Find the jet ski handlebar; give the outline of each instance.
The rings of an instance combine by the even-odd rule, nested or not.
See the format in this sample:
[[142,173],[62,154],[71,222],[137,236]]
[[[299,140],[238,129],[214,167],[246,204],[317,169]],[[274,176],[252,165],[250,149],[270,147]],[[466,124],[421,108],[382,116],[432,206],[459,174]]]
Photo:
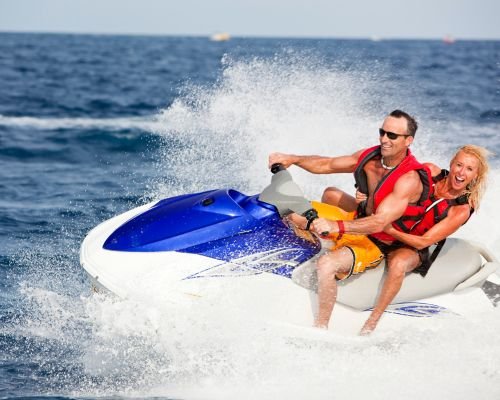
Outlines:
[[286,170],[286,168],[282,165],[284,164],[279,163],[275,163],[274,165],[273,163],[270,169],[273,174],[275,174],[281,171]]
[[[310,207],[310,202],[306,199],[304,197],[300,189],[294,182],[290,174],[287,172],[285,174],[288,185],[292,184],[295,192],[293,198],[287,199],[283,202],[283,197],[274,199],[274,202],[269,201],[277,207],[282,216],[295,212],[301,215],[307,219],[306,228],[308,231],[313,221],[318,218],[318,213],[316,209]],[[271,166],[271,172],[275,175],[282,171],[286,171],[286,169],[282,163],[276,163]],[[284,210],[276,203],[282,203],[280,202],[286,203],[286,210]],[[322,232],[321,236],[327,236],[330,232]],[[264,191],[260,198],[265,197]],[[278,191],[278,188],[273,188]]]
[[[315,219],[319,218],[319,216],[317,210],[313,208],[311,208],[302,214],[307,220],[306,230],[309,230],[312,223]],[[319,234],[323,237],[327,237],[330,233],[328,231],[324,231]]]

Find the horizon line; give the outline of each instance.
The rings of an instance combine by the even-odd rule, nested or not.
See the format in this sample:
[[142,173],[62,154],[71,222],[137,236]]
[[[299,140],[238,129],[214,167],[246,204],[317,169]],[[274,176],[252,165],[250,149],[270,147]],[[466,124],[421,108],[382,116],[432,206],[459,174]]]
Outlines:
[[0,28],[0,33],[5,34],[40,34],[63,35],[114,36],[131,36],[154,37],[172,37],[209,38],[215,33],[228,33],[231,39],[289,39],[326,40],[331,39],[354,40],[387,41],[385,40],[418,40],[443,41],[449,38],[455,41],[500,41],[500,38],[482,37],[463,37],[451,35],[445,35],[441,37],[395,36],[383,36],[379,35],[363,36],[340,36],[304,35],[300,36],[292,35],[277,35],[255,34],[233,34],[223,31],[219,31],[207,34],[201,33],[174,33],[140,32],[108,32],[86,31],[40,30],[4,30]]

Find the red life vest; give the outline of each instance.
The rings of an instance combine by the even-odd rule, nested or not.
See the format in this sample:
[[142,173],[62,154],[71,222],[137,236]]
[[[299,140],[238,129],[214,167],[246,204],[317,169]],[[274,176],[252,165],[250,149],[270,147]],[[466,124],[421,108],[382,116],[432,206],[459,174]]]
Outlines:
[[[468,204],[469,194],[465,194],[453,199],[436,198],[434,192],[435,184],[446,177],[449,173],[448,171],[443,169],[440,174],[432,178],[434,183],[432,187],[432,193],[426,203],[426,211],[420,221],[418,221],[410,231],[411,234],[422,236],[424,234],[436,224],[446,218],[451,207],[459,205]],[[420,266],[413,271],[419,273],[423,276],[425,276],[446,242],[446,238],[445,238],[438,242],[432,253],[430,253],[429,248],[423,249],[421,251],[424,257]],[[474,212],[474,208],[470,207],[470,216]]]
[[[462,195],[454,199],[437,198],[434,194],[434,185],[446,177],[449,173],[448,171],[443,169],[440,174],[432,178],[434,183],[432,192],[425,204],[426,210],[421,220],[419,221],[411,228],[410,233],[416,235],[420,236],[424,234],[436,224],[446,218],[451,207],[459,205],[468,204],[469,195],[467,194]],[[471,214],[475,211],[471,208]]]
[[[406,156],[399,165],[384,176],[377,186],[373,194],[373,213],[377,208],[384,198],[392,192],[396,182],[401,176],[410,171],[415,171],[418,173],[423,185],[423,191],[417,203],[413,205],[408,205],[402,216],[391,224],[398,230],[408,233],[415,223],[421,219],[425,212],[425,203],[429,197],[432,178],[430,171],[415,159],[408,148]],[[358,190],[364,193],[368,193],[368,187],[366,174],[364,168],[367,162],[375,158],[381,158],[381,151],[380,146],[375,146],[365,150],[359,158],[358,163],[354,172],[354,176]],[[376,239],[386,242],[392,242],[397,239],[384,232],[378,232],[370,235]],[[358,217],[366,216],[366,201],[361,203],[358,208]]]

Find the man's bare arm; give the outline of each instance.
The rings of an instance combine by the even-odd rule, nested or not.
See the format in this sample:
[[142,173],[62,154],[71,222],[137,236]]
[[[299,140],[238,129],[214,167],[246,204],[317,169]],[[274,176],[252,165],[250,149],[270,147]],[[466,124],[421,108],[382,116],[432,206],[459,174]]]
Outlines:
[[309,172],[317,174],[342,173],[348,173],[354,171],[363,149],[351,155],[335,157],[327,157],[312,155],[307,156],[279,153],[272,153],[269,157],[269,167],[275,163],[279,163],[283,165],[287,168],[291,165],[296,165],[304,169]]
[[[383,200],[378,207],[375,214],[354,220],[343,221],[344,229],[345,233],[358,234],[370,234],[382,231],[385,226],[401,217],[409,204],[412,196],[422,190],[422,185],[417,173],[414,171],[410,171],[398,179],[392,192],[386,197]],[[327,231],[333,233],[339,232],[339,227],[337,221],[331,221],[320,218],[313,222],[312,226],[315,232],[320,233]]]

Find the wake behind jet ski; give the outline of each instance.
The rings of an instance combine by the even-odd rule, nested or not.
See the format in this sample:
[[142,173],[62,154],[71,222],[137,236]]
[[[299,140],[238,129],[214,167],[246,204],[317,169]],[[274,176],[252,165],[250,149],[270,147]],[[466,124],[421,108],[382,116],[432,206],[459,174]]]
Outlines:
[[[306,231],[295,232],[281,220],[292,211],[314,219],[317,215],[287,170],[275,165],[271,184],[258,195],[248,196],[232,189],[221,189],[172,197],[138,207],[102,223],[92,230],[82,243],[80,256],[81,264],[97,288],[103,288],[121,297],[149,301],[165,301],[184,307],[204,306],[223,311],[228,302],[259,319],[311,326],[317,309],[315,260],[332,245]],[[427,275],[409,274],[380,326],[397,326],[408,321],[408,317],[425,317],[446,313],[465,315],[493,308],[496,294],[500,278],[496,273],[500,264],[490,252],[480,246],[461,239],[449,238]],[[384,272],[383,266],[349,278],[339,283],[334,329],[356,333],[377,298]]]

